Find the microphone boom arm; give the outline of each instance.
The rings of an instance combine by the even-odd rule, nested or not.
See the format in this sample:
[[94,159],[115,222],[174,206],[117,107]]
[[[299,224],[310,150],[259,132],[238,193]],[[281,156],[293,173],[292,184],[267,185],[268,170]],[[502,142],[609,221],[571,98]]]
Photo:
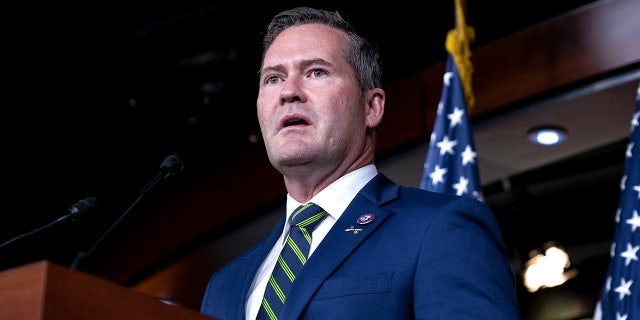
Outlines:
[[182,172],[183,168],[183,162],[180,156],[174,154],[165,158],[160,167],[160,171],[142,188],[139,195],[136,199],[124,212],[101,236],[92,246],[89,250],[79,252],[73,261],[70,266],[71,269],[76,270],[80,261],[90,255],[96,248],[106,237],[124,218],[137,204],[145,195],[150,190],[161,181],[167,178]]

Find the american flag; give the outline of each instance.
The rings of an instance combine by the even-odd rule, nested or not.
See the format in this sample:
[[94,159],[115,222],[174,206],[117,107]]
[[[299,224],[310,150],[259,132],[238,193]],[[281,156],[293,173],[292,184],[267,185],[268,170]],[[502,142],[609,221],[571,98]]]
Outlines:
[[620,184],[621,191],[619,205],[615,217],[616,224],[613,243],[610,252],[611,258],[601,296],[596,306],[594,320],[625,320],[640,319],[640,191],[640,84],[636,93],[636,106],[631,122],[630,140],[626,150],[625,171]]
[[468,117],[463,87],[459,75],[458,69],[451,54],[449,54],[443,79],[443,86],[433,130],[430,137],[430,142],[420,186],[421,189],[464,196],[470,196],[483,201],[478,169],[476,151]]

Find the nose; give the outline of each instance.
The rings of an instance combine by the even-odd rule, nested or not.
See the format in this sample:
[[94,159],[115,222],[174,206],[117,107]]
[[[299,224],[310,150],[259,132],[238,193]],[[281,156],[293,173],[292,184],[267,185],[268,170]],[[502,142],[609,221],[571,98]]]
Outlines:
[[297,101],[303,101],[305,98],[305,93],[303,89],[303,85],[302,80],[296,77],[289,77],[283,82],[282,87],[280,93],[280,98],[281,104]]

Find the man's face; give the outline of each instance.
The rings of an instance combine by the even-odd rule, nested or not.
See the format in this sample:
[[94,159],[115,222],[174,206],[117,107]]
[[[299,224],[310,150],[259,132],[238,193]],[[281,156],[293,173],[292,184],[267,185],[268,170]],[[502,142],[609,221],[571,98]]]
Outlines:
[[261,71],[257,109],[258,117],[268,155],[273,165],[277,168],[289,167],[313,164],[333,168],[340,166],[341,162],[359,157],[365,148],[366,114],[366,106],[353,71],[343,54],[347,37],[346,33],[320,24],[309,24],[287,28],[277,37],[265,54]]

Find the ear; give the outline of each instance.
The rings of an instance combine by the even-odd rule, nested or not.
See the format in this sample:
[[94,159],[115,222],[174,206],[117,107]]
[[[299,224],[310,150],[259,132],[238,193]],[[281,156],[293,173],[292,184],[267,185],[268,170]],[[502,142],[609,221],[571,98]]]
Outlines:
[[384,113],[385,101],[385,93],[383,89],[379,88],[375,88],[367,92],[367,102],[366,119],[366,123],[367,129],[372,129],[378,126],[382,119]]

